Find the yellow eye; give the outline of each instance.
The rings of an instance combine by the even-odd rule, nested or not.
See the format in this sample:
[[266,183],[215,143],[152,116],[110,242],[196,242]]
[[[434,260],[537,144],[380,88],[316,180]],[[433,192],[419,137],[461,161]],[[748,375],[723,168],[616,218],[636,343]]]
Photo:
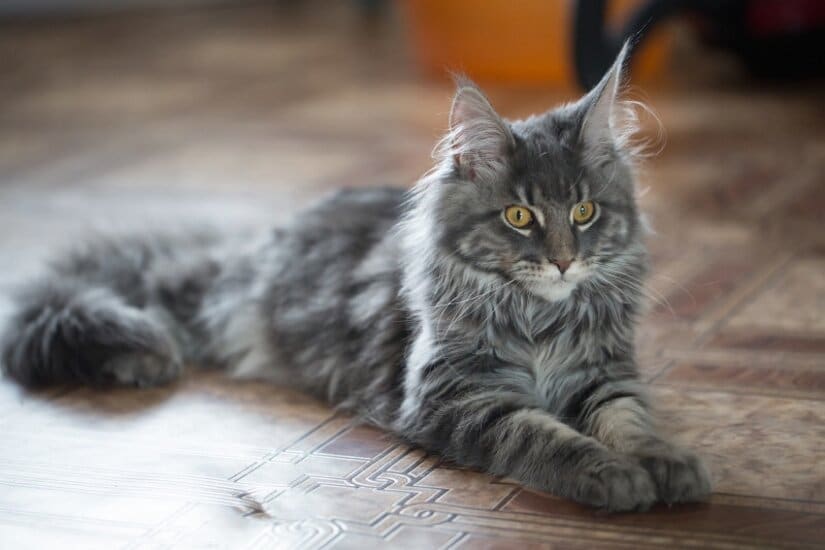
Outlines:
[[590,201],[585,201],[574,205],[572,212],[572,218],[575,224],[580,225],[586,224],[591,221],[596,211],[596,206],[594,202]]
[[532,224],[534,219],[531,211],[525,207],[521,206],[511,206],[506,208],[504,214],[507,221],[509,223],[516,228],[523,229],[528,227]]

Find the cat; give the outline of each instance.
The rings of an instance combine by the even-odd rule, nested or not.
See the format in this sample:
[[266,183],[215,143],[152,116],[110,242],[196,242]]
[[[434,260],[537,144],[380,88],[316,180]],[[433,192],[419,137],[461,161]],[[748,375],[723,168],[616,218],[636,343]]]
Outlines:
[[29,282],[20,292],[1,348],[5,375],[28,387],[65,383],[150,386],[169,382],[180,376],[184,363],[229,368],[235,375],[261,377],[314,394],[449,461],[609,511],[645,510],[658,500],[670,503],[705,499],[711,491],[709,473],[698,457],[658,436],[634,358],[634,326],[642,308],[643,280],[648,269],[643,224],[635,199],[634,159],[622,95],[627,45],[599,84],[578,101],[520,121],[502,120],[480,89],[468,80],[458,80],[447,133],[435,149],[435,167],[409,191],[391,189],[345,190],[298,214],[294,221],[255,240],[216,232],[97,239],[58,259],[41,279]]

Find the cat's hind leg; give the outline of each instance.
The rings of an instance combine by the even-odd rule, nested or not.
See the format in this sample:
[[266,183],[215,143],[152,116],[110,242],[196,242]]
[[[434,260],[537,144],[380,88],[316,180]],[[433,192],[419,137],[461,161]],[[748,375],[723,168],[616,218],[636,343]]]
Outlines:
[[53,279],[31,285],[18,297],[17,307],[6,326],[4,338],[1,344],[3,369],[8,376],[22,384],[30,387],[54,384],[121,385],[149,386],[168,382],[178,377],[182,369],[180,352],[168,329],[148,311],[127,304],[121,297],[105,287],[90,286],[80,281]]

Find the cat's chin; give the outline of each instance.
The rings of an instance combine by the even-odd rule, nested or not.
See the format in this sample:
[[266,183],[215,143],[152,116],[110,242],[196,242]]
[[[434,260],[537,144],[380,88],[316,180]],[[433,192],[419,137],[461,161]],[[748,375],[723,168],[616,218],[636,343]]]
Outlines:
[[558,280],[551,282],[544,282],[542,283],[534,282],[526,286],[528,291],[540,298],[549,302],[557,302],[566,300],[571,296],[577,285],[577,282],[566,280]]

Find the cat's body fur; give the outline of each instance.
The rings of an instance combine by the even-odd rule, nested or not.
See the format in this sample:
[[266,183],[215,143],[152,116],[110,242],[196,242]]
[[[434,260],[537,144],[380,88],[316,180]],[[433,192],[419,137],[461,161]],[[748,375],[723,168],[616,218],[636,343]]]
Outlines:
[[[388,189],[341,192],[300,215],[290,226],[273,231],[257,243],[215,234],[102,241],[59,262],[44,280],[28,285],[4,341],[4,368],[10,376],[27,385],[68,382],[152,385],[176,378],[184,362],[227,367],[241,375],[266,377],[317,395],[450,460],[610,510],[644,509],[658,498],[669,502],[702,499],[709,491],[708,475],[698,459],[657,437],[637,376],[632,339],[646,265],[631,169],[614,143],[605,150],[605,131],[594,127],[607,95],[611,106],[622,62],[583,102],[512,125],[498,118],[475,87],[462,85],[453,107],[452,130],[441,150],[438,167],[409,193]],[[594,198],[602,204],[593,231],[570,227],[566,204]],[[531,204],[538,224],[523,232],[508,228],[498,212],[509,203]],[[579,262],[566,274],[552,263],[563,255]]]

